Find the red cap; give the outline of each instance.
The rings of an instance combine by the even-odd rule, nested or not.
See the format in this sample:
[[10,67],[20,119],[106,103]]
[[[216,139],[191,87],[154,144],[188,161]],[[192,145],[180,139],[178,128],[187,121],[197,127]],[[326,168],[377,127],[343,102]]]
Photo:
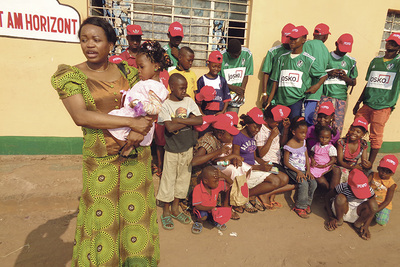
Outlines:
[[281,105],[278,105],[271,109],[271,113],[272,111],[274,121],[278,122],[283,120],[288,117],[291,111],[291,110],[289,107]]
[[385,41],[393,40],[394,41],[398,44],[396,45],[400,45],[400,33],[396,33],[394,31]]
[[229,111],[224,114],[229,117],[233,122],[233,125],[238,125],[239,121],[239,118],[237,113],[232,111]]
[[184,37],[182,24],[176,21],[170,24],[168,32],[169,32],[172,37],[179,36]]
[[128,25],[127,28],[127,35],[143,35],[142,32],[142,30],[140,25]]
[[202,117],[203,121],[202,125],[198,125],[194,126],[194,129],[200,132],[206,130],[209,126],[212,123],[216,121],[216,116],[212,115],[206,115]]
[[371,197],[371,194],[370,189],[368,183],[368,179],[367,177],[361,170],[357,169],[353,169],[350,173],[348,179],[348,185],[350,186],[351,190],[355,196],[359,199],[363,199]]
[[281,32],[281,42],[284,44],[290,43],[289,42],[290,39],[288,37],[288,36],[292,30],[294,27],[295,29],[295,25],[291,24],[293,23],[290,23],[286,24],[283,28]]
[[291,32],[289,33],[288,37],[294,38],[296,39],[302,36],[304,36],[308,34],[308,33],[307,29],[303,26],[299,26],[294,28],[293,28]]
[[369,124],[367,120],[363,117],[359,117],[355,118],[355,119],[352,125],[353,126],[358,126],[363,127],[367,132],[368,130],[368,124]]
[[222,55],[219,50],[218,52],[216,49],[216,51],[212,51],[209,56],[208,60],[209,62],[218,63],[222,64]]
[[329,31],[329,26],[323,23],[318,24],[314,29],[314,33],[312,34],[317,35],[321,35],[332,34]]
[[216,93],[215,89],[211,86],[206,86],[202,87],[199,93],[195,95],[196,100],[200,102],[201,101],[212,101],[215,97]]
[[338,38],[337,43],[339,51],[344,52],[352,52],[353,38],[351,34],[343,34]]
[[333,114],[335,111],[335,107],[334,109],[333,103],[328,101],[329,102],[326,102],[322,103],[319,107],[318,114],[321,113],[328,115],[328,116]]
[[122,60],[124,59],[119,56],[118,55],[114,55],[114,56],[109,57],[109,62],[113,63],[117,63],[115,64],[122,62],[120,61],[124,61]]
[[247,115],[251,117],[255,123],[260,124],[265,124],[265,122],[263,118],[263,114],[261,110],[259,108],[255,107],[248,112],[247,111]]
[[232,135],[236,135],[240,132],[239,131],[234,125],[234,123],[232,119],[226,114],[221,114],[215,117],[217,118],[215,122],[213,122],[212,127],[216,129],[225,130],[230,134]]
[[391,170],[394,174],[398,165],[398,159],[393,155],[385,155],[381,160],[379,164],[379,167],[387,168]]

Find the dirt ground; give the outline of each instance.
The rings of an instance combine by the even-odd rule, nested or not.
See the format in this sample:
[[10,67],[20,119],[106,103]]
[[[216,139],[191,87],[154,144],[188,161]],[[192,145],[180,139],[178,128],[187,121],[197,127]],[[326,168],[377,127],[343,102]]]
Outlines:
[[[217,229],[206,226],[200,235],[193,235],[190,230],[190,226],[176,223],[174,231],[166,231],[160,227],[161,255],[160,267],[175,266],[365,266],[399,266],[400,258],[400,189],[396,189],[393,208],[388,225],[384,227],[377,225],[371,226],[372,240],[365,241],[358,237],[352,228],[347,224],[332,232],[326,231],[323,226],[326,217],[321,196],[317,194],[312,205],[313,215],[308,219],[300,219],[290,208],[293,204],[293,192],[277,196],[277,200],[285,205],[282,209],[275,211],[266,211],[255,214],[241,214],[240,221],[228,221],[228,230],[218,233]],[[0,266],[70,266],[76,218],[76,211],[81,188],[81,156],[0,156]],[[395,174],[395,181],[400,184],[400,174]],[[156,187],[160,180],[154,176]],[[157,208],[160,216],[162,208]]]

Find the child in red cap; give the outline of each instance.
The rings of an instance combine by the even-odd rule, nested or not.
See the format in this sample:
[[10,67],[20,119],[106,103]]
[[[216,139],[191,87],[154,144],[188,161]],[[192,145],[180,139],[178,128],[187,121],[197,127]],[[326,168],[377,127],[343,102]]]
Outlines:
[[142,30],[140,25],[128,25],[127,28],[127,36],[126,36],[129,45],[127,49],[118,56],[123,59],[121,60],[127,61],[129,65],[134,67],[137,68],[136,59],[136,57],[138,53],[141,46],[142,34]]
[[[368,179],[363,172],[357,169],[351,171],[348,182],[337,185],[334,190],[329,191],[325,198],[325,206],[329,219],[325,224],[325,229],[329,231],[334,231],[337,227],[342,225],[344,221],[352,224],[352,225],[362,239],[368,240],[371,236],[368,228],[373,217],[378,207],[374,194],[374,190],[368,185]],[[332,202],[331,199],[335,199]]]
[[231,100],[230,92],[228,86],[227,81],[223,77],[219,75],[221,68],[223,55],[218,51],[212,51],[208,57],[207,64],[209,71],[208,73],[200,77],[197,81],[197,87],[198,89],[196,94],[202,93],[199,91],[205,86],[210,86],[214,89],[216,93],[211,101],[204,101],[201,103],[197,102],[200,106],[203,115],[216,115],[221,114],[226,112],[228,105]]
[[179,46],[182,41],[183,37],[184,37],[182,24],[176,21],[172,23],[171,23],[169,27],[167,35],[169,39],[169,42],[163,48],[166,52],[170,58],[172,63],[172,66],[177,66],[178,64],[178,57],[180,48]]
[[[338,147],[337,145],[338,153],[338,162],[337,164],[341,171],[340,176],[340,183],[347,182],[349,172],[354,169],[365,170],[369,170],[372,166],[371,162],[367,160],[367,151],[368,145],[365,139],[362,139],[368,131],[368,123],[363,116],[355,119],[348,132],[346,136],[338,141]],[[359,159],[361,159],[361,163],[358,163]]]
[[[383,137],[384,127],[399,98],[400,90],[400,82],[399,78],[400,66],[400,57],[399,53],[400,49],[400,33],[392,33],[386,41],[385,49],[386,47],[385,56],[379,56],[373,59],[370,64],[367,72],[366,79],[367,83],[353,110],[356,117],[363,116],[370,124],[370,133],[369,137],[371,144],[371,149],[369,157],[369,161],[374,162],[376,157],[383,142]],[[359,108],[361,102],[363,102],[363,107]]]
[[378,208],[375,214],[375,221],[380,225],[385,226],[388,222],[390,213],[392,209],[392,202],[393,198],[397,185],[392,177],[396,171],[398,164],[398,159],[393,155],[385,155],[381,160],[378,167],[378,172],[371,173],[369,177],[370,185],[374,190],[376,196],[376,200],[378,204]]
[[[337,49],[329,54],[329,62],[327,66],[328,79],[324,82],[322,95],[316,110],[317,110],[321,104],[329,101],[333,103],[335,108],[334,120],[333,123],[340,135],[343,128],[344,119],[346,111],[346,106],[348,95],[347,96],[348,87],[354,87],[356,84],[356,79],[358,75],[358,72],[355,59],[347,54],[352,51],[353,37],[349,34],[342,34],[335,43]],[[314,120],[316,120],[316,115],[314,115]]]

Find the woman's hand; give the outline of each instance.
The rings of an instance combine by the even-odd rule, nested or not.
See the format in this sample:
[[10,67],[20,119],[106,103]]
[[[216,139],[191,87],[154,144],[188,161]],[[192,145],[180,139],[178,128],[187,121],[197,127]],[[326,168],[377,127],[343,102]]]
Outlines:
[[151,117],[147,116],[143,117],[132,118],[132,123],[130,127],[132,129],[131,133],[133,131],[141,135],[145,136],[150,130],[152,126],[153,121]]

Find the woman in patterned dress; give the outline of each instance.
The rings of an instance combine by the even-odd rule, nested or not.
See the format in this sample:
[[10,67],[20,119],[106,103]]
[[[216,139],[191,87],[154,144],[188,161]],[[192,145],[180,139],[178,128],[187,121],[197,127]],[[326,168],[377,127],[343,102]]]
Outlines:
[[[151,155],[149,147],[137,147],[152,125],[151,119],[147,117],[132,118],[107,115],[111,110],[120,108],[122,90],[126,91],[138,81],[137,70],[124,63],[116,64],[108,62],[108,55],[117,40],[114,30],[108,22],[100,18],[90,17],[82,23],[78,33],[82,50],[87,60],[75,66],[60,65],[51,80],[69,114],[77,125],[82,127],[84,139],[83,148],[83,187],[79,205],[79,210],[73,252],[72,266],[156,266],[160,258],[157,218],[153,184],[150,165]],[[126,157],[122,157],[121,148],[106,129],[118,128],[127,127],[131,128],[126,147],[132,145],[136,148]]]

